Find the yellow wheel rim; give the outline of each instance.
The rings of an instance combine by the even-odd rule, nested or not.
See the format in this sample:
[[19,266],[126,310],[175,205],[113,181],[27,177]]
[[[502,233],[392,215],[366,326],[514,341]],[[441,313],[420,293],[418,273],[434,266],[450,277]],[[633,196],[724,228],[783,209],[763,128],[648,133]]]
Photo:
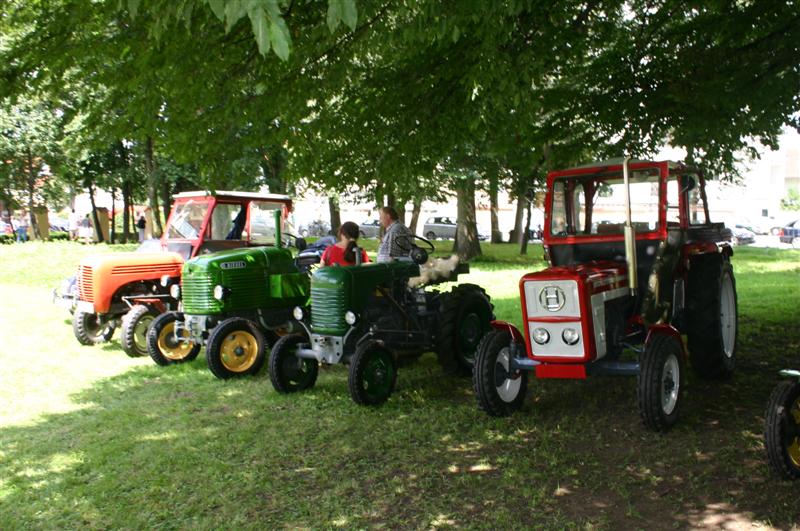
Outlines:
[[248,332],[239,330],[230,333],[222,340],[220,351],[220,355],[223,366],[230,371],[237,373],[246,371],[253,366],[257,358],[259,348],[257,339],[254,335]]
[[[788,446],[787,449],[788,455],[794,466],[800,468],[800,438],[795,437]],[[797,425],[800,425],[800,397],[792,405],[789,418],[787,419],[789,422],[793,422]]]
[[[171,360],[176,361],[182,360],[188,356],[194,347],[194,343],[187,341],[175,341],[174,336],[175,327],[174,322],[167,323],[159,334],[157,343],[160,351],[163,356]],[[188,337],[184,329],[181,333],[181,337]]]

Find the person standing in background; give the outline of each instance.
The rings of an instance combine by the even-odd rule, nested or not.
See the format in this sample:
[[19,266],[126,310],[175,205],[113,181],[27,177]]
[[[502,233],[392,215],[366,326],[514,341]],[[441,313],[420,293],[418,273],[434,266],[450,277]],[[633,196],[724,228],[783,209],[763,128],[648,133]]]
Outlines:
[[70,240],[75,241],[78,239],[78,231],[81,218],[76,212],[74,208],[72,208],[68,218],[68,225]]
[[17,225],[16,232],[17,236],[16,241],[24,243],[24,242],[28,241],[28,229],[29,225],[25,211],[23,211],[19,216],[17,221]]
[[385,229],[385,233],[379,247],[377,257],[377,262],[389,262],[398,257],[408,256],[413,235],[410,231],[403,223],[398,220],[399,217],[397,212],[392,206],[385,206],[380,209],[380,223]]
[[140,211],[139,216],[136,224],[138,231],[139,237],[139,241],[141,244],[144,240],[145,236],[146,221],[144,216]]

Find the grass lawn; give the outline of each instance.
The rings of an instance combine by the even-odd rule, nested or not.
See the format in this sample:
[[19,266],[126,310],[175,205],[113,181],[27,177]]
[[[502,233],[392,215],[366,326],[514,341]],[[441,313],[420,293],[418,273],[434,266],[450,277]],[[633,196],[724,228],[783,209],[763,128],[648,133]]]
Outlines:
[[[491,419],[477,409],[469,380],[443,376],[432,354],[399,372],[397,391],[383,408],[358,407],[349,399],[345,367],[325,369],[314,390],[293,396],[276,395],[265,372],[252,379],[224,382],[212,377],[202,356],[190,364],[160,369],[148,359],[125,357],[116,339],[105,346],[81,347],[73,337],[67,313],[50,303],[50,290],[75,269],[80,256],[122,248],[62,243],[1,246],[0,367],[0,529],[63,528],[425,528],[466,527],[501,529],[532,527],[664,528],[753,526],[785,528],[800,520],[796,486],[770,478],[763,452],[762,426],[765,403],[782,367],[800,368],[800,330],[796,308],[800,303],[800,252],[738,248],[734,257],[740,304],[739,365],[735,379],[719,384],[690,379],[680,423],[665,436],[643,430],[636,408],[634,378],[596,378],[584,381],[531,381],[526,407],[510,419]],[[520,322],[517,282],[522,272],[543,267],[540,246],[532,246],[526,259],[516,258],[512,245],[485,246],[486,258],[475,262],[466,281],[482,284],[493,297],[498,318]]]

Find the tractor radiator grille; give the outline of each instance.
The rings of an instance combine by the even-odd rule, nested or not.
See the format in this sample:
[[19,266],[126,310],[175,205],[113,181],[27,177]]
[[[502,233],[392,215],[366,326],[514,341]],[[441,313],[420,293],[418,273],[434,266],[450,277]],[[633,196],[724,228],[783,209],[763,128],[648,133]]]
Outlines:
[[219,312],[221,308],[220,302],[213,297],[214,282],[210,275],[206,274],[183,275],[181,285],[182,299],[184,312],[190,314],[206,314]]
[[79,299],[88,302],[94,302],[94,296],[92,276],[92,268],[89,266],[80,265],[77,278]]
[[314,332],[321,333],[342,333],[347,329],[347,325],[343,318],[346,311],[346,303],[344,290],[327,288],[311,287],[311,321]]

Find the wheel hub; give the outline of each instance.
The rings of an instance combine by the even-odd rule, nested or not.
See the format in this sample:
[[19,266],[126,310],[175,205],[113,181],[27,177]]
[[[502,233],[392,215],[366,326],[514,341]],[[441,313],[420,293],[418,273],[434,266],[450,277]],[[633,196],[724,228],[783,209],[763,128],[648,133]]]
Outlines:
[[510,372],[510,362],[511,356],[509,347],[505,347],[499,353],[496,360],[494,368],[494,379],[496,391],[499,397],[506,403],[511,403],[519,395],[522,381],[518,372]]

